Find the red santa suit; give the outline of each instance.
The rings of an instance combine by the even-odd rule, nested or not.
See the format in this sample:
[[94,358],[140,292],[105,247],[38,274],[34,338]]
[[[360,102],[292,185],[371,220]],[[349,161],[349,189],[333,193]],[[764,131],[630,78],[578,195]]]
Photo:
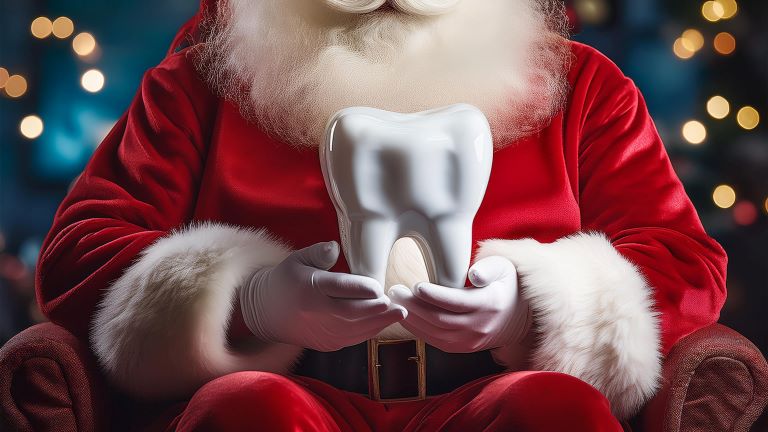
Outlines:
[[[291,372],[302,348],[277,344],[231,344],[227,339],[237,287],[256,267],[278,263],[289,250],[339,238],[336,213],[325,187],[316,149],[295,147],[275,140],[241,116],[237,106],[213,95],[196,70],[188,50],[180,50],[146,73],[133,104],[98,149],[58,211],[41,253],[37,277],[38,298],[45,313],[55,322],[90,340],[111,380],[127,392],[143,398],[193,398],[172,424],[184,430],[237,425],[262,425],[265,430],[365,430],[463,430],[481,425],[528,430],[614,430],[618,426],[609,411],[619,418],[631,417],[656,388],[660,358],[682,337],[717,320],[725,295],[725,253],[705,232],[671,165],[638,89],[611,61],[590,47],[568,41],[574,58],[568,77],[571,90],[563,110],[540,132],[496,151],[490,181],[473,228],[476,256],[502,255],[514,263],[521,278],[522,295],[531,303],[537,340],[530,353],[517,346],[498,348],[494,357],[510,369],[550,372],[515,372],[478,380],[452,393],[415,402],[383,405],[312,379],[279,377]],[[514,359],[530,356],[530,363],[515,363]],[[332,270],[347,271],[343,260]],[[574,411],[585,424],[574,423]]]

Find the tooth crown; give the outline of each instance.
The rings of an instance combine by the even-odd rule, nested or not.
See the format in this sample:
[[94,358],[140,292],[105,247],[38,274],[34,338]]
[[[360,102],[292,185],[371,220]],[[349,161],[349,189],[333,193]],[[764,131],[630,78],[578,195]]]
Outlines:
[[363,107],[348,108],[340,111],[330,119],[324,144],[320,146],[321,163],[327,187],[338,214],[343,250],[352,272],[377,279],[383,284],[389,252],[397,238],[412,236],[423,250],[432,281],[448,286],[460,287],[464,285],[471,254],[472,222],[482,200],[489,179],[493,152],[491,132],[486,117],[476,108],[465,103],[413,114],[403,114]]

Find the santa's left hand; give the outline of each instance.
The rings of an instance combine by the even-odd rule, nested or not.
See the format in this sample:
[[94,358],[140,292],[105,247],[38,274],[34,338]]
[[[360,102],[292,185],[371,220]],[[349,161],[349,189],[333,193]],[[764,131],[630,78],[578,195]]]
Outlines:
[[469,269],[469,279],[473,286],[462,289],[450,288],[426,282],[417,283],[413,290],[401,285],[394,286],[387,292],[392,301],[408,309],[408,317],[400,323],[413,334],[427,343],[446,352],[463,353],[480,351],[519,342],[528,332],[530,324],[528,303],[519,297],[518,277],[515,266],[507,259],[497,255],[480,260]]

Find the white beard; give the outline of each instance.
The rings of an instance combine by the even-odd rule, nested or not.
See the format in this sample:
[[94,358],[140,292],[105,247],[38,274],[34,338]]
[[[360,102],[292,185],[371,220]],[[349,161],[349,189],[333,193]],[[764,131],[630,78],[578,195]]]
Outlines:
[[534,133],[546,126],[563,105],[568,89],[566,75],[571,55],[567,46],[564,15],[556,0],[462,0],[452,11],[436,16],[409,15],[386,6],[367,14],[350,14],[334,10],[317,0],[229,0],[205,23],[206,39],[197,52],[201,73],[218,95],[238,104],[244,117],[260,125],[266,132],[294,145],[316,146],[321,142],[328,119],[339,109],[352,106],[366,106],[400,112],[415,112],[460,102],[472,104],[481,109],[490,120],[496,147],[502,147],[517,139]]

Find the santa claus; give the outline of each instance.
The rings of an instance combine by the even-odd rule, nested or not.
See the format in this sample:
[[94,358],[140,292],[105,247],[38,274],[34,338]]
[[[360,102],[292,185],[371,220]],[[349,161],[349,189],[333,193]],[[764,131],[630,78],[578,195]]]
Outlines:
[[[203,3],[199,15],[184,27],[167,58],[147,73],[130,108],[99,148],[62,204],[43,247],[37,277],[40,303],[50,319],[89,339],[105,372],[115,386],[145,401],[190,400],[155,425],[177,430],[622,430],[619,421],[633,416],[657,388],[661,357],[682,337],[717,320],[725,295],[725,254],[705,231],[673,170],[638,89],[613,63],[592,48],[568,40],[562,4],[557,0],[225,0]],[[453,104],[466,102],[479,108],[489,120],[496,148],[488,188],[473,225],[474,260],[466,290],[429,284],[418,250],[406,243],[393,251],[387,283],[349,273],[345,259],[339,256],[337,215],[325,186],[317,151],[329,118],[340,108],[365,106],[407,113]]]

